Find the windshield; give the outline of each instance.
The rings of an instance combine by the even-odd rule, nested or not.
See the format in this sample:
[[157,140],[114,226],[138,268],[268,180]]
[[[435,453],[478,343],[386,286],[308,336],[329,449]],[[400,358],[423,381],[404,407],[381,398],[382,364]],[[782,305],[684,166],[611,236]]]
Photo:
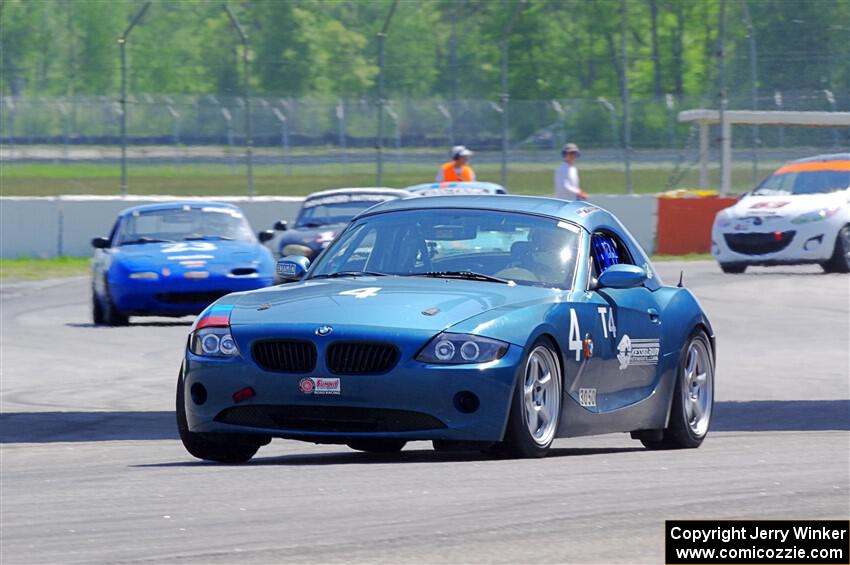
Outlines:
[[363,218],[350,225],[330,248],[320,257],[311,273],[311,278],[360,273],[411,276],[447,276],[523,284],[568,288],[572,286],[579,239],[579,228],[573,224],[531,215],[497,211],[445,209],[428,209],[393,212]]
[[792,163],[781,168],[765,180],[753,191],[753,195],[802,194],[810,194],[827,193],[847,189],[850,185],[850,161],[832,161],[830,162],[814,162]]
[[255,239],[249,225],[239,210],[227,208],[207,207],[199,207],[188,207],[135,212],[123,219],[118,235],[118,245],[164,241],[169,242],[174,241],[215,239],[250,241]]
[[380,202],[393,199],[392,196],[377,194],[341,194],[305,200],[296,223],[296,227],[317,227],[327,225],[347,223],[357,214]]

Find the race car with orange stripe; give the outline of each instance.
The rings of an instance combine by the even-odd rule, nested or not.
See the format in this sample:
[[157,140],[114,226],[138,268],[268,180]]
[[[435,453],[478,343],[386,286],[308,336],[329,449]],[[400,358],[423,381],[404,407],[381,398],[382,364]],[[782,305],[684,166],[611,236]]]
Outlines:
[[758,185],[754,190],[743,195],[735,205],[718,212],[712,228],[712,253],[725,273],[743,273],[750,265],[820,264],[826,272],[850,273],[850,152],[819,156],[793,161],[782,166]]

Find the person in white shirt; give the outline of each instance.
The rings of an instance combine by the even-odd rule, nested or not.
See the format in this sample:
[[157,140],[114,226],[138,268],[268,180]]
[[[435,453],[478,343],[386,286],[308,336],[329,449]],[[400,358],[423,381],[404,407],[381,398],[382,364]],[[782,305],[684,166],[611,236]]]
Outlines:
[[578,170],[574,163],[581,153],[577,145],[573,143],[567,143],[562,149],[561,153],[564,160],[555,171],[554,178],[554,197],[566,200],[587,200],[587,194],[580,188]]

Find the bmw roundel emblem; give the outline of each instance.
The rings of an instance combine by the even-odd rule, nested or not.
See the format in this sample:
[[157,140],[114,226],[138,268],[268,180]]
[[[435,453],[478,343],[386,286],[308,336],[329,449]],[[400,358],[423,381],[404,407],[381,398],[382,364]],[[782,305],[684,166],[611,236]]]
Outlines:
[[315,331],[315,334],[319,336],[326,336],[332,333],[333,329],[332,327],[328,325],[318,327]]

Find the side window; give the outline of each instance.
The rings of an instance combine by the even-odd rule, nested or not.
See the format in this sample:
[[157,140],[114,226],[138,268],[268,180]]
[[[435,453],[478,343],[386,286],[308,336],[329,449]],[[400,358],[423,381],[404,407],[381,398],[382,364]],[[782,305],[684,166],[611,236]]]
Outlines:
[[593,234],[591,242],[591,262],[593,266],[593,276],[597,277],[607,269],[613,265],[620,264],[634,264],[624,244],[615,235],[605,232],[598,232]]

